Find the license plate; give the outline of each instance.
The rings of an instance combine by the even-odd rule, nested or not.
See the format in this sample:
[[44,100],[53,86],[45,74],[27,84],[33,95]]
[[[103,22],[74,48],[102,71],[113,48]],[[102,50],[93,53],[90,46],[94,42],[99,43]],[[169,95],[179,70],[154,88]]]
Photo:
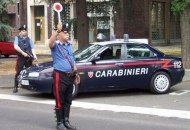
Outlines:
[[23,85],[29,85],[29,81],[27,80],[22,80],[21,83]]

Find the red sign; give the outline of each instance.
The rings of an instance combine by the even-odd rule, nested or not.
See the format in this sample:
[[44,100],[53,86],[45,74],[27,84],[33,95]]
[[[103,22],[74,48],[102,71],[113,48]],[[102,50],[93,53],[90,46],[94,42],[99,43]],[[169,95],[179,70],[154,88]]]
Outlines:
[[61,4],[59,3],[54,3],[53,7],[56,12],[61,12],[63,8]]

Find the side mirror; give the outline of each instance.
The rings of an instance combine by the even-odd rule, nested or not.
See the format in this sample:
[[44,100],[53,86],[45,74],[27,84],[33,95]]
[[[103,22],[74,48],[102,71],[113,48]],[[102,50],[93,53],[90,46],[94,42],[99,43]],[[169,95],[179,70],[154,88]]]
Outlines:
[[98,57],[92,57],[94,58],[90,61],[95,62],[100,60],[100,56],[96,56]]

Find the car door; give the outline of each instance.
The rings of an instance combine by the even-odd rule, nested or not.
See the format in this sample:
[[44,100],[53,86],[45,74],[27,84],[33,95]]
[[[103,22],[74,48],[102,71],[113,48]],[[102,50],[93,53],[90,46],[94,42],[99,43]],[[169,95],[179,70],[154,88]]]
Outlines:
[[[121,57],[122,48],[122,44],[118,44],[116,45],[110,45],[106,48],[101,51],[100,52],[100,53],[96,55],[96,57],[100,57],[100,60],[94,62],[90,62],[86,64],[85,75],[86,79],[85,80],[86,85],[86,89],[95,90],[93,91],[104,90],[109,90],[116,89],[120,86],[122,81],[121,79],[123,75],[122,76],[123,66],[123,61]],[[110,51],[111,49],[111,53]]]
[[154,65],[154,64],[157,59],[157,57],[155,57],[153,52],[151,50],[144,46],[139,44],[128,44],[127,46],[127,50],[125,55],[124,70],[124,78],[122,86],[131,88],[136,87],[142,88],[147,86],[149,84],[151,75],[154,71],[155,66]]

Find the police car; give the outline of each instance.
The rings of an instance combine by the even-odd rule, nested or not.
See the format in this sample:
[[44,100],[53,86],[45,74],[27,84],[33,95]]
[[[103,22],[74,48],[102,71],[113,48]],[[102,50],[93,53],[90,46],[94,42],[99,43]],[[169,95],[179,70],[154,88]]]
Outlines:
[[[120,90],[124,90],[132,88],[149,89],[152,93],[161,94],[167,93],[173,85],[181,82],[183,78],[184,74],[184,70],[181,57],[170,56],[166,55],[155,48],[145,43],[141,42],[142,40],[128,39],[126,40],[119,40],[100,42],[91,43],[85,48],[76,51],[75,54],[76,62],[81,81],[79,85],[74,84],[73,97],[77,95],[78,93],[83,92],[107,91]],[[21,71],[19,80],[22,87],[23,88],[33,91],[45,93],[53,93],[53,82],[52,73],[53,69],[51,60],[51,62],[42,63],[28,68],[22,71]]]

